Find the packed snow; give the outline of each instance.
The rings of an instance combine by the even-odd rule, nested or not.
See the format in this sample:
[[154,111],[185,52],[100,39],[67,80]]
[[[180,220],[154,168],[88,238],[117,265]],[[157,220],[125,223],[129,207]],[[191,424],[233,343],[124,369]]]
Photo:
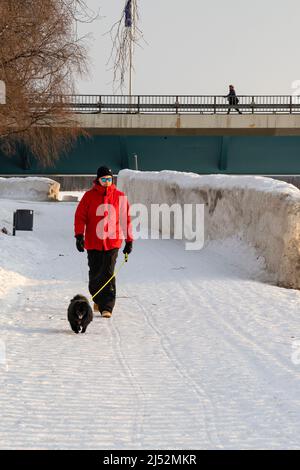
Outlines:
[[[172,171],[150,172],[127,170],[121,170],[118,176],[118,185],[124,190],[132,204],[143,204],[150,215],[155,204],[181,205],[183,212],[187,205],[203,205],[203,238],[205,243],[216,240],[225,240],[229,238],[236,237],[241,239],[250,246],[255,248],[259,256],[264,258],[270,281],[284,287],[300,288],[299,266],[300,246],[300,190],[290,184],[264,177],[243,175],[239,176],[229,175],[202,175]],[[184,232],[188,234],[191,223],[188,218],[188,223],[184,225]],[[164,232],[163,224],[159,222],[159,229]]]
[[[254,249],[235,237],[214,241],[199,251],[186,251],[182,240],[137,240],[128,262],[120,271],[117,281],[117,302],[112,319],[103,319],[96,314],[85,335],[75,335],[67,323],[67,309],[70,299],[77,293],[88,295],[87,285],[88,273],[86,254],[76,252],[72,220],[78,202],[47,202],[1,199],[0,204],[0,309],[0,382],[0,446],[4,449],[158,449],[297,449],[300,444],[300,421],[299,416],[300,394],[300,364],[295,359],[295,343],[299,338],[300,293],[264,283],[265,269],[263,259],[258,257]],[[19,232],[12,237],[12,212],[17,209],[34,209],[34,228],[32,232]],[[120,250],[118,264],[124,259]],[[9,234],[1,232],[4,226]]]
[[12,177],[8,178],[0,177],[0,197],[2,198],[31,200],[36,201],[58,200],[59,194],[60,184],[52,179],[43,177]]
[[211,188],[235,190],[241,188],[272,193],[283,193],[288,196],[300,200],[300,191],[293,185],[286,182],[268,177],[251,175],[228,175],[222,174],[200,175],[196,173],[188,172],[182,172],[170,170],[154,171],[139,171],[124,169],[119,172],[118,177],[118,181],[128,178],[134,178],[138,175],[148,181],[157,182],[158,178],[166,183],[170,185],[178,185],[183,186],[191,191],[200,187],[209,187]]

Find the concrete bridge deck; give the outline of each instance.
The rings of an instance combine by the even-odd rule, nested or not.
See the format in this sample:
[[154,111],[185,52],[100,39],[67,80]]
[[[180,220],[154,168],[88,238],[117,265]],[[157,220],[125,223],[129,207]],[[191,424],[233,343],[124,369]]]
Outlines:
[[300,114],[247,114],[241,115],[237,114],[223,115],[211,114],[213,115],[187,114],[118,114],[100,113],[98,114],[80,114],[76,116],[81,126],[87,129],[93,130],[94,134],[109,135],[183,135],[189,136],[206,135],[242,135],[287,136],[300,135]]

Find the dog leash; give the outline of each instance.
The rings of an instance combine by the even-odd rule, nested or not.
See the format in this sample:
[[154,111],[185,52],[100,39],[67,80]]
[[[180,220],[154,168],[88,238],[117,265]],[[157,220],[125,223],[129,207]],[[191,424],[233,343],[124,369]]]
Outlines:
[[102,287],[92,296],[92,300],[99,294],[114,277],[118,274],[120,270],[123,266],[128,260],[128,255],[129,254],[125,253],[125,258],[124,260],[118,269]]

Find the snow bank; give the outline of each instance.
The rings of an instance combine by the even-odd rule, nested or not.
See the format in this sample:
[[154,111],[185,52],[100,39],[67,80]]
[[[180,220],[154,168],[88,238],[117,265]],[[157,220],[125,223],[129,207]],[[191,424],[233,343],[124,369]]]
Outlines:
[[212,240],[224,240],[228,238],[237,236],[257,250],[258,255],[264,257],[267,269],[273,280],[277,285],[300,289],[300,260],[299,256],[300,238],[300,191],[294,186],[284,182],[258,176],[202,175],[172,171],[150,172],[143,172],[128,170],[121,170],[118,176],[118,187],[126,193],[131,203],[144,203],[150,213],[150,204],[159,204],[166,203],[170,205],[176,203],[185,204],[192,203],[205,204],[205,217],[204,230],[206,243]]
[[24,178],[13,177],[9,178],[0,178],[0,198],[13,199],[18,199],[42,201],[54,200],[58,200],[59,194],[60,184],[50,178],[38,177],[26,177]]

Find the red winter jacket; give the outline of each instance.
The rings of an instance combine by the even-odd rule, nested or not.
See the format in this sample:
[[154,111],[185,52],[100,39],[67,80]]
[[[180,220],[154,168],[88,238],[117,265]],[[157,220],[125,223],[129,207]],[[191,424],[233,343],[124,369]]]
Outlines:
[[124,239],[127,241],[133,241],[131,221],[129,213],[130,208],[127,198],[124,193],[118,190],[114,184],[108,187],[104,187],[98,184],[96,179],[92,188],[85,193],[77,207],[75,214],[75,236],[81,234],[85,234],[85,248],[88,250],[110,250],[114,248],[120,248]]

